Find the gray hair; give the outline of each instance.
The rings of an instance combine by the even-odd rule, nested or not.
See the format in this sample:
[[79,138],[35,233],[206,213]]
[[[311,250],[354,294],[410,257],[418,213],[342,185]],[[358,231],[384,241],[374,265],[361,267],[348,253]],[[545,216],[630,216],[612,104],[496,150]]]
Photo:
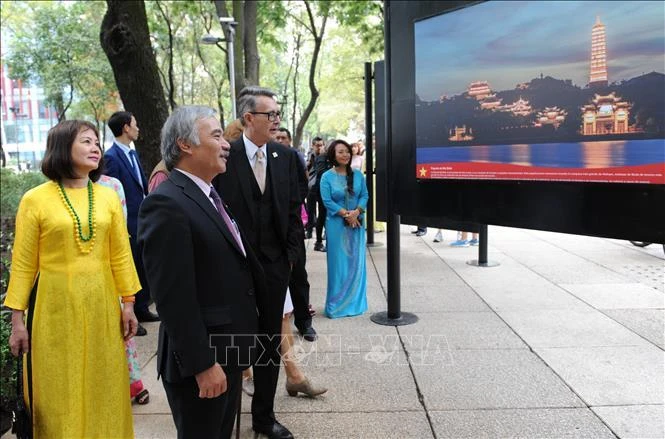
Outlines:
[[216,110],[206,106],[192,105],[190,106],[180,106],[174,110],[165,123],[161,131],[161,143],[160,148],[162,157],[168,170],[171,171],[176,165],[180,159],[181,151],[177,143],[180,140],[185,140],[196,146],[200,144],[196,122],[202,119],[216,116]]
[[243,126],[245,125],[245,121],[243,115],[248,112],[256,111],[256,98],[260,96],[264,96],[275,99],[276,97],[276,93],[269,89],[257,86],[247,86],[242,89],[238,95],[237,110],[240,120]]

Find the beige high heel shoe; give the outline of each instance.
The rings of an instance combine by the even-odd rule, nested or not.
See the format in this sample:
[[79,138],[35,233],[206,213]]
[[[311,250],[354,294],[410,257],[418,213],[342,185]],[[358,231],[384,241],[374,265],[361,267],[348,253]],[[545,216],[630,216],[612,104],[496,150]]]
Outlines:
[[301,383],[294,384],[287,381],[285,386],[289,396],[295,397],[298,393],[302,393],[310,397],[314,397],[322,394],[327,392],[327,388],[314,388],[306,377]]

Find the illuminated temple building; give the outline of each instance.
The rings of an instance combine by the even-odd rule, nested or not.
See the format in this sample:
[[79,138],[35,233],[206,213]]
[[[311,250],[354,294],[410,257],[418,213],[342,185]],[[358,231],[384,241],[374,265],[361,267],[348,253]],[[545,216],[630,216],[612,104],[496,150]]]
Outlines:
[[534,127],[542,127],[547,125],[551,125],[557,128],[563,123],[567,114],[565,110],[560,109],[556,107],[547,107],[541,111],[538,112],[536,116],[536,120],[534,123]]
[[607,60],[605,27],[601,22],[599,16],[597,19],[592,29],[592,38],[590,68],[589,87],[603,87],[608,85]]
[[467,87],[467,92],[469,96],[474,98],[479,101],[491,95],[491,90],[487,81],[477,81],[469,84],[468,89]]
[[481,109],[486,109],[495,110],[500,106],[502,101],[501,99],[496,97],[496,94],[491,94],[480,100],[480,105]]
[[497,107],[497,110],[506,112],[510,112],[517,116],[527,116],[532,113],[532,108],[529,103],[529,101],[524,99],[520,97],[519,99],[511,104],[508,104]]
[[623,101],[621,97],[615,96],[615,91],[607,95],[602,95],[596,94],[592,102],[582,107],[583,116],[582,135],[596,135],[624,133],[635,130],[628,126],[629,113],[632,106],[630,103]]
[[460,141],[473,140],[472,130],[471,128],[467,129],[465,125],[461,127],[455,126],[454,129],[450,130],[450,135],[449,140],[454,141]]

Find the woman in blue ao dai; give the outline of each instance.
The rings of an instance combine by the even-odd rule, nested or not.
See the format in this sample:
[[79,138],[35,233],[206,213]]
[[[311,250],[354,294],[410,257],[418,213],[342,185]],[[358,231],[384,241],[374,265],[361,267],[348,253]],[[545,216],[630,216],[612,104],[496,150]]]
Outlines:
[[328,149],[328,158],[334,167],[322,174],[320,185],[321,198],[327,210],[326,224],[327,246],[327,291],[325,313],[329,318],[337,318],[363,314],[367,309],[366,286],[366,236],[364,224],[364,213],[367,207],[368,195],[365,178],[359,170],[352,169],[350,165],[352,153],[350,145],[342,140],[333,140]]

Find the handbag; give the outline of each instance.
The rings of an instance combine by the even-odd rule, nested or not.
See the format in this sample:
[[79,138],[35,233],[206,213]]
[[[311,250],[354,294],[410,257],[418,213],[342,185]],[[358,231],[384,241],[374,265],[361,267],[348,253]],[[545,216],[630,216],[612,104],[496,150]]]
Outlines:
[[[23,367],[23,356],[19,355],[16,365],[16,399],[14,407],[12,411],[12,427],[11,432],[16,435],[16,439],[33,439],[32,408],[32,389],[31,352],[29,351],[25,356],[27,364],[26,367],[26,374],[28,390],[28,406],[26,407],[24,394],[22,373]],[[27,322],[28,333],[32,335],[32,326],[39,276],[38,274],[33,285],[30,295]]]
[[[16,363],[17,380],[16,381],[16,399],[14,408],[12,411],[12,427],[11,432],[15,435],[17,439],[32,439],[33,435],[31,414],[25,404],[23,390],[22,367],[22,360],[20,356]],[[28,379],[29,393],[30,397],[28,401],[31,404],[30,377],[30,371],[28,367]]]

